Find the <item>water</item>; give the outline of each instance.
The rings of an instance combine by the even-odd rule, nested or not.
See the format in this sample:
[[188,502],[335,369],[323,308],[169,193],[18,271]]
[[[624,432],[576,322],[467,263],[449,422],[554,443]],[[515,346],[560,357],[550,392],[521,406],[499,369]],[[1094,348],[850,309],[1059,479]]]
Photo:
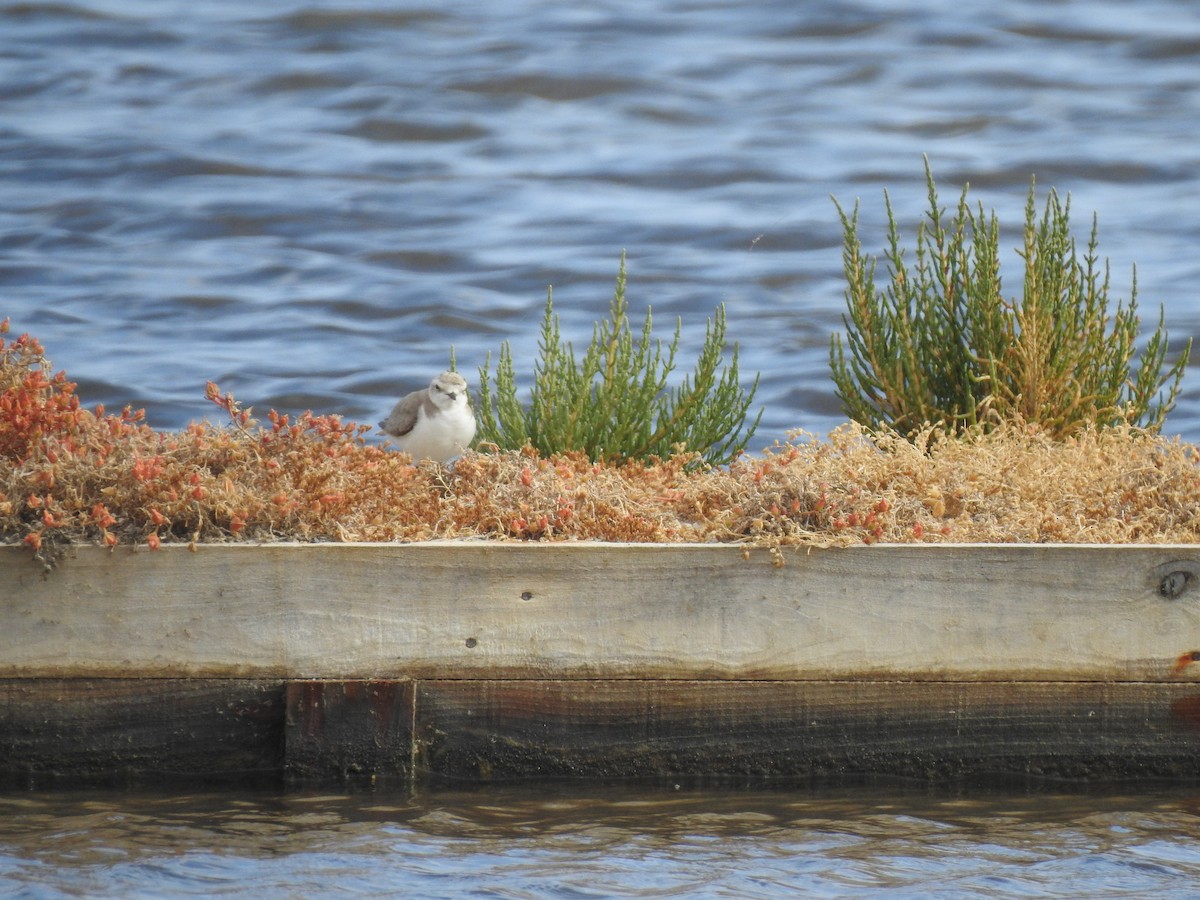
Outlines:
[[[1095,210],[1118,296],[1126,296],[1134,262],[1146,319],[1163,303],[1174,346],[1200,331],[1200,12],[1188,2],[927,0],[921,3],[539,2],[420,4],[389,0],[240,3],[211,0],[82,0],[50,4],[0,1],[0,316],[41,338],[90,403],[145,406],[151,424],[169,430],[216,412],[202,399],[208,378],[264,411],[313,409],[371,422],[446,365],[451,344],[467,374],[510,340],[527,376],[547,285],[553,285],[564,336],[581,345],[607,309],[620,251],[628,251],[632,314],[652,304],[660,336],[684,317],[683,358],[694,358],[712,309],[724,302],[745,375],[762,370],[760,448],[798,427],[822,433],[842,420],[828,377],[827,344],[843,310],[839,226],[830,196],[861,202],[866,246],[883,248],[882,190],[910,228],[923,211],[922,154],[928,154],[949,203],[963,182],[1009,226],[1004,240],[1014,247],[1030,176],[1070,194],[1081,232]],[[249,886],[266,897],[391,891],[428,896],[776,895],[790,891],[842,896],[884,886],[902,895],[1149,895],[1192,892],[1200,857],[1194,791],[1061,796],[1045,792],[660,791],[611,788],[550,794],[530,788],[469,794],[313,796],[302,793],[8,793],[0,833],[0,888],[26,896],[240,894]],[[1168,430],[1200,442],[1200,352]]]
[[110,896],[133,897],[213,896],[302,897],[329,896],[497,897],[510,898],[871,896],[924,897],[1101,897],[1198,896],[1200,812],[1195,791],[1086,794],[1043,792],[980,793],[893,787],[756,790],[664,787],[534,788],[461,792],[339,794],[224,792],[174,795],[106,792],[0,796],[0,893],[26,897]]
[[[451,344],[469,375],[508,339],[529,375],[546,288],[553,284],[565,336],[581,345],[606,312],[621,250],[628,250],[633,317],[652,305],[661,337],[684,317],[684,359],[693,360],[713,308],[724,302],[745,377],[762,370],[760,449],[797,426],[820,434],[843,420],[828,374],[828,342],[843,309],[838,218],[830,198],[861,199],[866,246],[882,250],[882,191],[888,189],[906,227],[923,213],[922,154],[928,154],[949,203],[963,181],[1010,226],[1004,240],[1015,248],[1029,176],[1071,194],[1081,237],[1096,210],[1117,296],[1127,296],[1136,262],[1143,311],[1152,323],[1163,303],[1174,346],[1200,331],[1200,256],[1200,11],[1178,0],[987,3],[983,0],[770,4],[694,0],[421,4],[396,0],[281,0],[264,7],[210,0],[82,0],[56,4],[0,2],[0,314],[41,337],[90,403],[145,406],[151,423],[168,430],[217,412],[202,397],[208,378],[260,409],[331,411],[374,424],[398,394],[423,385],[447,363]],[[1200,441],[1200,380],[1192,370],[1169,430]],[[1015,291],[1019,259],[1007,257]]]

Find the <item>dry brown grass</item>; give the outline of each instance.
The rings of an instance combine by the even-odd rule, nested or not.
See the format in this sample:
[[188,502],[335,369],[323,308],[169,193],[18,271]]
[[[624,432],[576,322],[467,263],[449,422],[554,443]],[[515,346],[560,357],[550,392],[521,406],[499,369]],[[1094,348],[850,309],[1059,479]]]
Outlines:
[[696,457],[684,454],[653,464],[598,465],[578,454],[541,459],[534,452],[468,453],[450,470],[435,464],[412,465],[405,455],[365,442],[366,428],[329,416],[270,414],[262,425],[210,383],[207,397],[224,410],[229,425],[197,423],[178,433],[157,433],[127,409],[117,415],[83,409],[67,376],[52,373],[38,341],[26,336],[0,343],[0,541],[25,543],[47,561],[66,543],[194,542],[294,540],[311,541],[413,541],[440,538],[662,542],[731,542],[770,547],[885,542],[970,542],[1195,543],[1200,529],[1200,453],[1195,446],[1129,429],[1086,429],[1066,440],[1055,440],[1034,428],[1012,423],[973,439],[920,441],[870,439],[858,426],[847,425],[823,440],[804,437],[725,467],[695,470]]

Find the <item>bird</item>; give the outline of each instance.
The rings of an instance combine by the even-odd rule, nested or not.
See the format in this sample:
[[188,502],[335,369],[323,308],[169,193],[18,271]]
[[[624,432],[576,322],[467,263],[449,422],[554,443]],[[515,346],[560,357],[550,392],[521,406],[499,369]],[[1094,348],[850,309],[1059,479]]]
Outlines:
[[448,463],[463,452],[472,440],[476,430],[476,421],[469,402],[467,383],[458,372],[446,371],[435,377],[428,388],[410,393],[399,400],[386,419],[379,423],[380,430],[395,439],[397,447],[411,456],[414,461],[428,459]]

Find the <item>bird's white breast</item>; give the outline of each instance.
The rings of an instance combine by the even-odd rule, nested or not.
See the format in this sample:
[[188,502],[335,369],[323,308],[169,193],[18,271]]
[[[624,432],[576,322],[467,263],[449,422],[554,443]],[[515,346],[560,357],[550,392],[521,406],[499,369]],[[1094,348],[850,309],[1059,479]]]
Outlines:
[[441,408],[436,415],[427,415],[423,406],[419,411],[417,422],[408,434],[394,439],[397,446],[415,460],[430,459],[446,462],[462,453],[475,435],[476,424],[474,416],[464,398],[459,398],[448,408]]

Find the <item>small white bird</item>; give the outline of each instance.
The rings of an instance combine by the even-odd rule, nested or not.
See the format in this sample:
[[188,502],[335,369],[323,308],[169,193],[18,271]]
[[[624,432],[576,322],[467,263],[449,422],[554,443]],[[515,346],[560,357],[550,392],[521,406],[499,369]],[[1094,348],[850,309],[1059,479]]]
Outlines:
[[412,392],[399,401],[385,420],[379,423],[380,430],[394,438],[399,449],[410,454],[414,461],[429,459],[447,463],[465,450],[474,436],[477,422],[470,406],[466,380],[456,372],[446,371],[434,378],[428,389]]

